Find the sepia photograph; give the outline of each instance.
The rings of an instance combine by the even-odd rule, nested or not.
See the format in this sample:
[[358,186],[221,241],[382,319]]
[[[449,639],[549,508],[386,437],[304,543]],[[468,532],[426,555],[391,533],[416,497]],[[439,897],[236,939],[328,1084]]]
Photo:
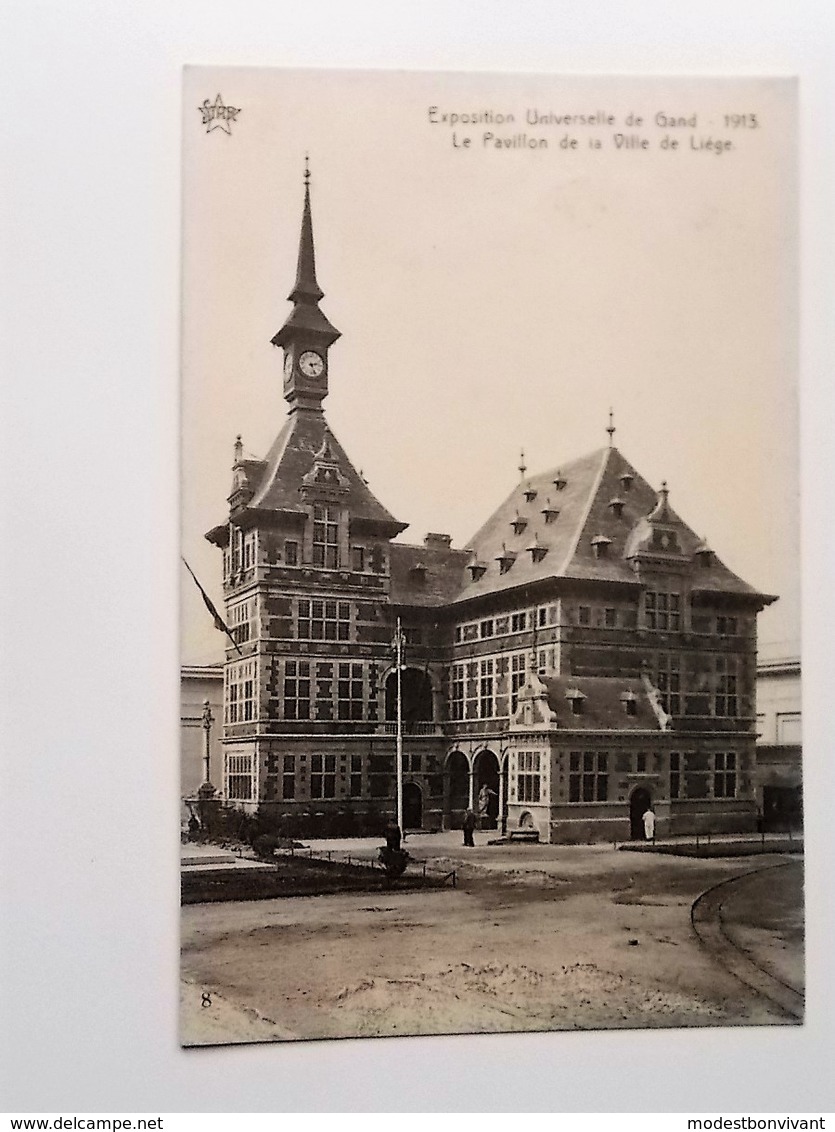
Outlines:
[[789,78],[624,77],[190,66],[183,73],[180,773],[180,1041],[185,1047],[324,1039],[540,1031],[799,1026],[805,1017],[798,440],[797,85]]

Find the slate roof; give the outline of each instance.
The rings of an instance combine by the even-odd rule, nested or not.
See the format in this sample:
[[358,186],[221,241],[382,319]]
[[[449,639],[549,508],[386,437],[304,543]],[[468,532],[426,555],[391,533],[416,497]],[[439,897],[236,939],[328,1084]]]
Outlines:
[[[640,678],[580,677],[579,676],[542,677],[541,681],[547,689],[549,707],[556,713],[555,725],[565,730],[612,730],[620,732],[634,730],[660,730],[659,721],[650,703],[645,686]],[[572,714],[571,697],[566,694],[578,690],[584,697],[582,714]],[[621,697],[625,695],[635,700],[636,715],[628,715]]]
[[433,607],[445,605],[455,598],[464,580],[466,563],[471,559],[469,551],[452,549],[448,546],[418,546],[393,542],[390,546],[391,602],[400,605],[423,606]]
[[290,414],[263,463],[263,472],[248,507],[279,511],[299,511],[304,477],[312,470],[316,457],[327,440],[335,462],[347,486],[347,492],[339,498],[349,507],[352,519],[361,519],[383,524],[388,527],[403,530],[408,524],[399,523],[375,497],[354,467],[341,445],[330,429],[322,413],[298,411]]
[[[472,560],[487,568],[473,581],[468,571],[456,601],[516,588],[527,583],[554,577],[636,583],[636,575],[625,554],[634,552],[643,537],[652,533],[651,512],[658,523],[675,528],[680,553],[675,556],[690,559],[701,541],[665,501],[662,508],[658,494],[616,448],[606,447],[545,473],[522,480],[467,545],[473,550]],[[753,595],[757,592],[712,555],[710,568],[699,568],[694,577],[694,588]],[[509,569],[501,572],[499,557],[513,561]],[[551,522],[546,522],[545,510],[560,512]],[[595,554],[595,543],[607,548],[601,556]]]

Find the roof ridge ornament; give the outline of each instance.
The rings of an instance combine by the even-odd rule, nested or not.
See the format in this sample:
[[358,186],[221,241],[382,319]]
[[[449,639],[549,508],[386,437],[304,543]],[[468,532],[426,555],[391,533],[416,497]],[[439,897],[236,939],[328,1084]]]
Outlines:
[[616,429],[613,423],[613,410],[611,406],[609,409],[609,422],[606,431],[609,437],[608,445],[610,449],[613,447],[613,440]]

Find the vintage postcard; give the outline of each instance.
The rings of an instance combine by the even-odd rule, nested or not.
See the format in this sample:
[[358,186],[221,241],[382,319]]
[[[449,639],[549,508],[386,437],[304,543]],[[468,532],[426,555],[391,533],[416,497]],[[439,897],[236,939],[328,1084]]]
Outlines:
[[799,1024],[805,1011],[796,386],[797,346],[796,88],[792,80],[328,71],[194,67],[185,69],[183,106],[181,1040],[187,1046],[344,1037],[549,1030]]

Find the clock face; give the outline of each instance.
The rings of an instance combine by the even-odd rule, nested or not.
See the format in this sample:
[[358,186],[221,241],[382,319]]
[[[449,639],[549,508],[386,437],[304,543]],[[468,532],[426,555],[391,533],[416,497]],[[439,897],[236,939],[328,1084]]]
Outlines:
[[287,380],[291,377],[293,366],[293,359],[291,353],[287,352],[285,356],[284,367],[284,375]]
[[317,353],[313,351],[306,351],[300,356],[299,365],[301,371],[305,376],[312,377],[319,377],[323,373],[325,364],[323,358]]

